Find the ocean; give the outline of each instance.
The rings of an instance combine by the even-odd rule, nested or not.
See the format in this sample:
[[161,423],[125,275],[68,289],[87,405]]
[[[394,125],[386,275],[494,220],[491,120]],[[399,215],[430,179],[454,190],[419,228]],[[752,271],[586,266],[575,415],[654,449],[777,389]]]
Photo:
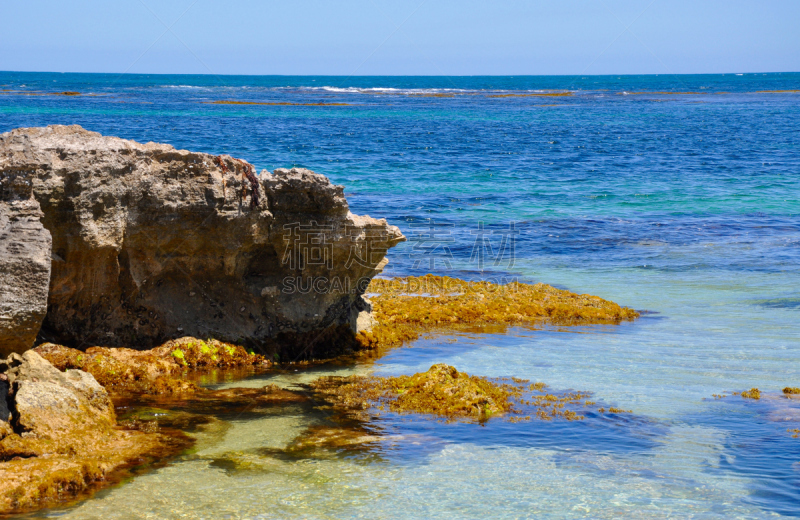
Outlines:
[[[367,427],[388,439],[369,450],[295,459],[270,455],[310,426],[326,420],[319,412],[294,405],[220,417],[220,428],[197,432],[198,446],[190,453],[72,507],[35,515],[65,518],[611,518],[768,518],[800,515],[800,441],[791,430],[800,428],[800,401],[782,398],[781,388],[800,385],[800,73],[711,75],[511,77],[297,77],[0,73],[0,129],[74,123],[103,134],[246,159],[260,169],[307,167],[343,185],[353,213],[385,218],[410,239],[390,252],[386,277],[432,272],[462,278],[540,282],[600,296],[644,312],[639,320],[615,326],[551,327],[431,337],[392,351],[374,363],[269,374],[229,385],[297,384],[327,373],[411,374],[445,362],[471,374],[539,380],[554,388],[591,391],[595,401],[633,411],[616,417],[589,415],[584,421],[447,423],[424,417],[387,415]],[[231,452],[252,462],[252,470],[234,471],[222,462]],[[759,387],[761,400],[712,396]]]

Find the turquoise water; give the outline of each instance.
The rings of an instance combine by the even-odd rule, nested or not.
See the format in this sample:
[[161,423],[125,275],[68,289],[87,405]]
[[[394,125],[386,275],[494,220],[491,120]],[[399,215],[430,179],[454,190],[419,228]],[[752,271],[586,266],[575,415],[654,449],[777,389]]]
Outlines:
[[[800,441],[785,430],[800,427],[800,402],[779,397],[783,386],[800,386],[800,93],[783,91],[800,89],[800,74],[488,78],[141,76],[0,73],[0,130],[57,123],[78,125],[107,134],[246,158],[260,169],[304,165],[344,185],[353,212],[387,218],[411,239],[391,252],[388,276],[429,271],[457,276],[540,281],[606,298],[649,312],[634,323],[610,326],[466,335],[425,340],[392,352],[374,365],[338,368],[338,373],[410,374],[442,361],[473,374],[530,378],[555,388],[592,391],[597,402],[633,410],[633,415],[614,418],[591,415],[583,422],[444,424],[421,417],[383,416],[366,426],[383,437],[369,453],[293,460],[271,457],[264,448],[282,448],[309,425],[327,421],[323,412],[303,407],[255,410],[245,416],[220,417],[222,426],[198,433],[198,451],[57,515],[79,518],[308,518],[530,517],[745,518],[800,516]],[[265,378],[289,386],[317,376],[303,371],[262,377],[243,384],[262,385]],[[250,461],[258,471],[234,472],[213,462],[233,453]],[[759,387],[766,396],[757,402],[711,395]],[[474,254],[481,223],[492,248],[482,268]],[[214,105],[219,99],[295,105]],[[83,96],[20,95],[78,90]],[[497,256],[504,236],[515,240]],[[570,96],[529,96],[566,90]]]

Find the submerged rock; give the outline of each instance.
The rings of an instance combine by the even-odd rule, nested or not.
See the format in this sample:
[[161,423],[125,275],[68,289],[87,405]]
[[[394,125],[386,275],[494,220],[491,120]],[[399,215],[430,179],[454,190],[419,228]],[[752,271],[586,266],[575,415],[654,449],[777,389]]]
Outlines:
[[[42,206],[41,229],[33,218],[25,221],[37,249],[26,256],[38,259],[47,248],[45,232],[52,234],[52,271],[49,277],[49,296],[40,338],[70,346],[101,345],[148,349],[180,336],[214,337],[227,342],[243,341],[290,359],[323,356],[332,351],[358,327],[359,314],[369,309],[361,297],[370,279],[384,268],[386,251],[404,238],[398,229],[381,220],[351,214],[342,190],[323,176],[304,169],[263,171],[256,178],[252,165],[234,158],[178,150],[167,144],[143,143],[99,135],[76,126],[19,129],[0,135],[0,194],[15,186],[27,186],[35,204]],[[15,304],[11,327],[22,341],[5,343],[15,351],[30,347],[29,329],[33,331],[42,311],[40,278],[47,278],[46,263],[30,280],[38,298],[29,300],[36,310],[26,322],[21,304]],[[19,275],[10,280],[0,279],[0,291],[20,286]],[[29,271],[38,263],[28,260]]]
[[6,389],[5,403],[10,404],[8,421],[0,420],[0,514],[28,510],[67,501],[114,481],[114,473],[131,464],[160,459],[180,451],[191,443],[186,437],[117,429],[114,408],[107,392],[90,374],[77,370],[60,371],[34,351],[27,351],[23,355],[13,354],[5,360],[0,360],[1,389]]
[[495,382],[483,377],[472,376],[445,364],[435,364],[428,371],[408,376],[382,378],[376,377],[322,378],[311,384],[314,390],[334,402],[336,406],[343,409],[362,410],[375,406],[386,406],[393,411],[429,414],[452,418],[471,418],[482,420],[512,411],[515,389],[508,385]]
[[[559,418],[571,421],[585,419],[578,411],[595,410],[601,414],[606,412],[605,408],[597,408],[596,402],[587,400],[592,394],[585,392],[569,392],[555,393],[548,391],[546,384],[515,378],[492,379],[460,372],[454,367],[444,364],[434,364],[427,372],[391,377],[323,377],[308,385],[317,397],[331,404],[340,414],[350,419],[363,420],[387,410],[391,412],[425,414],[453,419],[477,420],[483,422],[493,417],[504,416],[511,422],[527,421],[533,418],[548,421]],[[607,411],[612,414],[632,413],[629,411],[612,407]],[[534,411],[534,415],[527,415],[527,411]]]

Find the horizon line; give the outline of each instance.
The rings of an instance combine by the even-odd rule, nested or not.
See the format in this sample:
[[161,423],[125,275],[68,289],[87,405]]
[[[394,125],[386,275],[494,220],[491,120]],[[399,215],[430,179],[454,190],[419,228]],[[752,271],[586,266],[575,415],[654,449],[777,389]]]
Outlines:
[[188,73],[140,72],[97,72],[75,71],[24,71],[0,70],[0,74],[12,73],[25,74],[89,74],[93,75],[112,74],[120,76],[202,76],[216,77],[223,76],[233,77],[237,76],[258,77],[344,77],[352,78],[367,77],[420,77],[431,78],[478,77],[577,77],[581,76],[592,77],[617,76],[689,76],[712,75],[737,75],[800,74],[798,71],[719,72],[675,73],[626,73],[582,74],[459,74],[455,75],[435,74],[300,74],[274,74]]

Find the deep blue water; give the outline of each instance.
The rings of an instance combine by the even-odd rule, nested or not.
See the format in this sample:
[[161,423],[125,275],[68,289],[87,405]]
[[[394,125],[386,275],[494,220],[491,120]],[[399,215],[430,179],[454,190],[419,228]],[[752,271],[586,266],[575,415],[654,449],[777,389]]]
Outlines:
[[[800,427],[800,402],[780,397],[780,389],[800,383],[800,74],[543,77],[247,77],[0,73],[0,132],[27,125],[76,124],[106,134],[245,158],[259,168],[308,167],[344,185],[353,212],[387,218],[410,238],[391,252],[388,275],[434,271],[464,277],[518,277],[594,294],[652,313],[631,324],[430,339],[392,352],[377,365],[378,374],[411,373],[443,361],[469,372],[493,377],[518,376],[548,383],[552,388],[589,390],[596,400],[634,410],[631,420],[614,422],[591,416],[581,423],[456,425],[389,416],[380,426],[395,438],[378,462],[343,459],[275,463],[258,475],[219,475],[200,455],[140,478],[66,513],[78,517],[121,517],[134,506],[158,516],[201,516],[223,511],[233,517],[609,517],[614,516],[700,518],[800,516],[800,441],[785,430]],[[213,437],[199,453],[232,450],[246,454],[266,444],[287,442],[315,418],[299,413],[238,422],[222,438]],[[710,394],[742,390],[758,386],[766,396],[758,403],[733,397],[715,401]],[[483,267],[474,253],[478,237],[489,240]],[[294,105],[210,104],[220,100]],[[514,247],[497,256],[504,238],[512,236]],[[76,90],[81,96],[46,95]]]

